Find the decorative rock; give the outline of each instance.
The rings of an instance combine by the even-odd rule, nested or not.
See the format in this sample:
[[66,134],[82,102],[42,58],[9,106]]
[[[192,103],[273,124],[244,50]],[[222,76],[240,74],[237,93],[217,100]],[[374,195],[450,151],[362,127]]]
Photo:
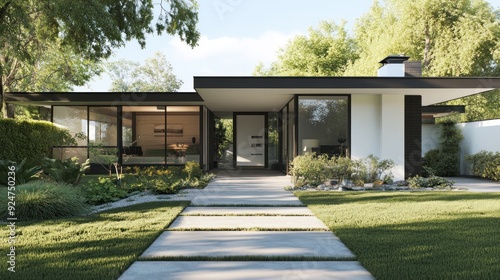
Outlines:
[[321,190],[325,190],[327,188],[325,184],[321,184],[323,185],[319,185],[317,188]]
[[392,184],[400,187],[407,186],[408,186],[408,182],[407,182],[403,180],[399,180],[401,181],[396,181]]
[[364,191],[367,190],[363,187],[352,187],[351,189],[354,191]]

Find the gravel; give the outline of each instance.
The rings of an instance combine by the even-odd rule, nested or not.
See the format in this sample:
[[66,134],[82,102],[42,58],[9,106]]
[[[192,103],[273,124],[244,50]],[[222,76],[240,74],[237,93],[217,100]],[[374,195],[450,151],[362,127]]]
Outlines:
[[107,210],[117,208],[138,204],[150,202],[165,201],[190,201],[203,191],[202,189],[185,189],[180,191],[176,194],[165,194],[161,195],[148,192],[144,192],[125,198],[121,200],[91,207],[91,212],[88,214],[93,214]]

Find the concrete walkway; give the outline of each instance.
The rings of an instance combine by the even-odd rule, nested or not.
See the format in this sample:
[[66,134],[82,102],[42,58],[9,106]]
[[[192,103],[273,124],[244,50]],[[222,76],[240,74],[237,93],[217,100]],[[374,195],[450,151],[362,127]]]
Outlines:
[[219,173],[217,178],[205,188],[201,195],[192,200],[191,204],[172,224],[141,256],[119,279],[123,280],[138,279],[301,279],[373,279],[370,273],[355,260],[355,255],[319,220],[290,192],[284,191],[284,186],[289,185],[289,178],[280,173],[267,171],[228,171],[228,174]]
[[479,178],[469,177],[449,177],[448,179],[455,181],[454,187],[459,188],[465,188],[472,192],[500,192],[500,182],[497,182],[489,180]]

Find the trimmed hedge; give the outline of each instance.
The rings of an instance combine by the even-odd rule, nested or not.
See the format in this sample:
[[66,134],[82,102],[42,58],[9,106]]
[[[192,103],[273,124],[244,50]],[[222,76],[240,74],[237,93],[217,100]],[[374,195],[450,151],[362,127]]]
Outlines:
[[40,165],[43,158],[52,156],[52,147],[55,146],[77,144],[71,135],[68,130],[57,127],[52,122],[31,120],[27,121],[21,121],[10,119],[0,119],[0,152],[0,159],[20,162],[26,158],[28,165]]
[[500,152],[493,153],[493,152],[482,151],[477,154],[466,156],[466,161],[472,164],[472,171],[473,175],[492,180],[496,181],[500,181]]

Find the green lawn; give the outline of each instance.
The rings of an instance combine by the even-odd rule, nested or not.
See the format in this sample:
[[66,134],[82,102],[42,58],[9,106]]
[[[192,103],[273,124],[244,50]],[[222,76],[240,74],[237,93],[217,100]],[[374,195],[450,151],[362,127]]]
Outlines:
[[2,242],[0,246],[1,252],[1,264],[0,279],[74,279],[116,279],[159,235],[190,202],[153,202],[112,210],[85,217],[31,222],[17,223],[16,270],[15,274],[7,271],[7,239],[9,234],[5,225],[1,225],[0,234]]
[[500,279],[500,193],[420,192],[416,193],[386,192],[339,193],[325,192],[296,192],[295,194],[357,255],[357,259],[378,279]]

